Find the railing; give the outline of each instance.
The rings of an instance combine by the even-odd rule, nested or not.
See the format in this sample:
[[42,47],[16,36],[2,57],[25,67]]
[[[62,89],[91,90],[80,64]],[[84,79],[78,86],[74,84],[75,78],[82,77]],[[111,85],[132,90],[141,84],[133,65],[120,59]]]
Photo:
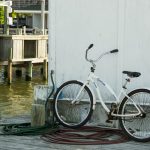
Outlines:
[[[17,9],[21,9],[25,7],[32,6],[30,5],[35,6],[41,8],[38,6],[41,6],[41,0],[13,0],[13,8]],[[48,5],[48,0],[45,0],[45,5]]]
[[[9,28],[9,34],[7,35],[42,35],[43,33],[41,29],[35,28]],[[0,35],[3,35],[4,33],[3,28],[0,28]],[[44,34],[45,35],[49,34],[48,33],[48,29],[45,29]]]

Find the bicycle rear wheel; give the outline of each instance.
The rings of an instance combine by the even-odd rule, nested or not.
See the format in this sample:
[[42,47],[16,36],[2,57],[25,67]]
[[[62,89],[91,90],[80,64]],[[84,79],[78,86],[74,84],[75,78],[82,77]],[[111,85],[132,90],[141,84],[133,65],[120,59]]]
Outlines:
[[[92,106],[93,108],[93,97],[91,92],[89,88],[86,85],[83,89],[83,83],[75,80],[70,81],[66,82],[59,87],[54,97],[54,113],[59,123],[66,127],[73,128],[77,128],[87,123],[91,116],[93,111]],[[79,92],[80,91],[81,91],[78,97],[77,96]]]
[[[138,113],[137,109],[133,103],[134,102],[142,112],[142,114],[137,116],[123,117],[120,118],[119,121],[121,128],[125,131],[126,135],[133,139],[134,140],[140,142],[145,142],[150,141],[150,90],[146,89],[137,89],[133,91],[128,95],[131,99],[125,97],[121,103],[119,110],[119,114],[125,115],[128,114]],[[131,101],[132,98],[133,101]]]

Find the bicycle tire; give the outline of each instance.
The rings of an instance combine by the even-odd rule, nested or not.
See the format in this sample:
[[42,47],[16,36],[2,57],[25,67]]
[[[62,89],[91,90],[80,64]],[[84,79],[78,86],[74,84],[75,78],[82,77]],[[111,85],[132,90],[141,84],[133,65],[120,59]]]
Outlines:
[[[136,103],[136,105],[141,106],[138,108],[142,108],[143,112],[144,112],[143,115],[136,116],[132,117],[123,117],[119,118],[119,120],[120,126],[127,136],[131,138],[133,140],[140,142],[145,142],[150,141],[150,125],[149,127],[150,119],[150,90],[148,89],[137,89],[133,91],[131,91],[128,95],[129,97],[133,99],[134,103]],[[135,112],[136,114],[137,108],[135,111],[135,106],[133,106],[133,104],[129,98],[125,97],[122,101],[120,105],[119,112],[119,114],[127,114]]]
[[[81,100],[74,104],[71,103],[73,99],[77,96],[77,94],[83,85],[83,83],[75,80],[71,80],[66,82],[59,87],[54,97],[54,114],[59,123],[64,126],[70,128],[78,128],[82,126],[88,122],[93,112],[93,97],[92,93],[88,87],[86,85],[84,88],[81,93],[79,97],[80,99]],[[62,101],[66,101],[65,103]]]

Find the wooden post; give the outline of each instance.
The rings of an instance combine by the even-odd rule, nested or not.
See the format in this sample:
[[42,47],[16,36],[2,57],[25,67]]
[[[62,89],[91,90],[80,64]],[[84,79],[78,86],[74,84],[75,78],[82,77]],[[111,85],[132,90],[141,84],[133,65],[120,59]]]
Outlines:
[[32,79],[32,61],[29,61],[27,65],[26,72],[26,81],[31,81]]
[[8,84],[11,84],[12,82],[12,49],[11,47],[10,51],[8,63]]
[[47,70],[48,72],[47,68],[48,70],[47,61],[48,60],[44,59],[43,66],[43,79],[46,80],[47,80],[48,76]]
[[8,17],[7,19],[8,15],[8,7],[6,6],[4,6],[4,17],[5,15],[4,20],[4,34],[5,34],[9,35],[9,26],[7,21]]
[[23,26],[23,35],[26,35],[26,26]]
[[8,84],[11,84],[12,82],[12,60],[9,60],[8,63]]
[[31,126],[35,127],[36,126],[41,126],[45,125],[45,105],[39,104],[32,104],[31,117]]
[[23,33],[22,29],[18,28],[16,30],[16,34],[21,35],[23,34],[22,31]]

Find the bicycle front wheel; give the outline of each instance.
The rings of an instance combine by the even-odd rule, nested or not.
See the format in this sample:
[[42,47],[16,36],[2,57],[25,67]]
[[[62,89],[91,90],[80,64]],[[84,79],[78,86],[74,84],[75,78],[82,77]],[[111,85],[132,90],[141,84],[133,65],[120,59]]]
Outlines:
[[119,114],[125,115],[136,114],[138,113],[138,109],[134,106],[136,105],[140,109],[142,113],[139,115],[132,116],[128,117],[121,117],[119,120],[121,128],[124,130],[127,135],[128,136],[134,140],[140,142],[145,142],[150,141],[150,90],[146,89],[137,89],[128,94],[129,98],[125,97],[121,103],[119,110]]
[[83,87],[83,83],[75,80],[73,80],[71,81],[65,82],[64,84],[59,87],[54,97],[54,113],[59,123],[66,127],[73,128],[77,128],[84,125],[86,123],[87,123],[91,116],[93,111],[92,106],[93,108],[93,96],[89,88],[86,86]]

